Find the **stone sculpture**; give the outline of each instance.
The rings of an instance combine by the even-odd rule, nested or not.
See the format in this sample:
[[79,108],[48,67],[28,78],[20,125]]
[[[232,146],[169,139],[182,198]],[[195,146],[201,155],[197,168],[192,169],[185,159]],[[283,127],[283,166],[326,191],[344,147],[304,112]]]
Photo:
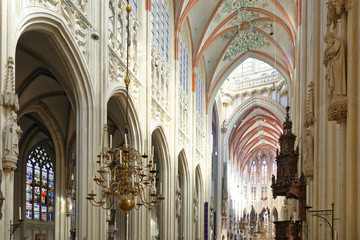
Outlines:
[[336,37],[334,33],[330,32],[324,37],[324,41],[325,41],[327,45],[324,54],[324,58],[323,62],[326,68],[326,73],[325,77],[328,84],[329,90],[329,95],[330,99],[337,97],[341,97],[346,96],[346,78],[345,57],[345,53],[343,39],[340,37]]

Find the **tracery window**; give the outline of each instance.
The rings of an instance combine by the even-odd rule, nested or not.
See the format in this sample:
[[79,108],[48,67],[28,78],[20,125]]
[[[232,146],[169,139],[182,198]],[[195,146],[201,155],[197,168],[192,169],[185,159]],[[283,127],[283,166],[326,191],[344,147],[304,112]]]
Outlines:
[[254,186],[251,187],[251,192],[252,200],[256,200],[256,187]]
[[131,2],[132,8],[135,14],[137,11],[137,0],[132,0]]
[[276,176],[275,177],[276,179],[277,175],[277,164],[275,160],[273,160],[272,167],[272,175]]
[[202,115],[203,111],[203,83],[201,79],[197,73],[196,76],[196,109],[198,114],[201,115]]
[[256,183],[257,185],[257,177],[256,170],[257,172],[256,165],[255,161],[253,161],[251,169],[251,184],[255,185]]
[[188,54],[184,44],[180,40],[180,84],[187,95],[188,93]]
[[154,45],[167,62],[168,62],[169,49],[169,11],[167,6],[165,5],[164,0],[153,0],[151,3],[151,26],[152,40]]
[[266,184],[267,182],[268,172],[267,174],[268,169],[267,164],[265,158],[262,163],[261,170],[261,184]]
[[44,148],[38,146],[33,149],[30,153],[27,160],[26,169],[26,218],[31,219],[45,221],[54,221],[54,168],[53,163],[49,155]]
[[243,177],[244,179],[244,184],[248,184],[248,166],[246,165],[244,169]]

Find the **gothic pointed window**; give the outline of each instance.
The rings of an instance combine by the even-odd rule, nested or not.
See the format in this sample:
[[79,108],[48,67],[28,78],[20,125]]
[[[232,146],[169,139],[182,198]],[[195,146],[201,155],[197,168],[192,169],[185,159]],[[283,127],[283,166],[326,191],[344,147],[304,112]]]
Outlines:
[[161,56],[163,56],[166,62],[168,62],[169,44],[169,11],[167,5],[166,5],[164,0],[154,0],[152,1],[151,2],[151,35],[153,43],[153,44],[159,52]]
[[277,164],[275,160],[273,160],[272,167],[272,175],[276,176],[275,177],[276,179],[277,175]]
[[262,163],[261,170],[261,184],[266,184],[267,182],[268,173],[268,169],[267,164],[265,158]]
[[45,221],[54,221],[54,178],[55,180],[54,172],[54,168],[52,160],[49,155],[44,148],[38,146],[33,149],[30,153],[27,160],[26,167],[26,218],[31,219]]
[[251,183],[252,185],[256,185],[257,183],[257,170],[255,161],[253,161],[251,168]]
[[248,166],[246,165],[244,169],[244,170],[243,176],[244,184],[248,184]]
[[133,0],[131,1],[132,3],[133,12],[136,13],[137,11],[137,0]]

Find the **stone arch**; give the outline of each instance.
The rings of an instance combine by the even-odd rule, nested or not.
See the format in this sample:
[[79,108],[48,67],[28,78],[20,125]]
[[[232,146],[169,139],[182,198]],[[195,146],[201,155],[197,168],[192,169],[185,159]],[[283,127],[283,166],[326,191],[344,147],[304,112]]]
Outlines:
[[189,184],[189,180],[190,178],[188,165],[187,160],[187,158],[184,150],[181,150],[178,156],[178,169],[179,181],[181,192],[181,200],[182,198],[181,207],[181,215],[178,220],[178,237],[181,238],[189,239],[190,238],[189,234],[190,234],[191,225],[191,221],[188,221],[192,215],[189,211],[190,211],[189,203],[191,202],[191,194],[189,191],[190,187]]
[[58,53],[62,59],[67,59],[61,62],[70,76],[69,79],[68,77],[70,88],[73,92],[75,103],[75,109],[79,109],[80,106],[93,106],[94,102],[94,88],[91,79],[90,73],[84,56],[75,42],[67,25],[60,16],[53,12],[47,11],[42,12],[34,10],[30,11],[20,20],[18,26],[16,27],[17,31],[14,33],[17,44],[22,35],[27,32],[34,31],[41,33],[46,34],[58,50],[61,49]]
[[271,219],[274,221],[278,221],[279,219],[278,212],[276,207],[273,207],[272,211],[271,212]]
[[158,176],[159,180],[158,182],[161,183],[162,194],[165,198],[165,200],[161,202],[158,208],[159,212],[158,213],[161,219],[157,220],[159,221],[159,239],[166,239],[170,238],[171,232],[169,228],[165,228],[163,223],[169,223],[172,215],[170,211],[166,211],[166,209],[169,209],[171,205],[171,193],[170,189],[171,175],[171,165],[170,156],[168,155],[169,151],[167,140],[164,131],[162,127],[158,127],[152,132],[151,139],[151,144],[154,148],[154,157],[156,161],[159,166],[159,170],[160,176]]
[[[32,56],[37,56],[37,58],[60,84],[69,100],[74,116],[74,127],[76,134],[76,172],[79,186],[88,186],[81,188],[77,188],[77,215],[79,218],[76,224],[76,233],[79,239],[89,235],[94,236],[100,236],[104,230],[103,226],[96,229],[89,227],[99,220],[87,217],[94,212],[98,212],[100,220],[104,214],[97,209],[83,210],[87,208],[88,203],[85,197],[89,190],[89,186],[87,181],[90,177],[91,169],[89,162],[96,153],[94,146],[100,142],[93,136],[98,136],[98,130],[95,125],[96,120],[95,116],[96,108],[94,108],[94,89],[84,55],[81,52],[74,39],[67,25],[61,17],[52,12],[35,11],[35,8],[25,14],[16,27],[15,38],[18,46],[12,50],[10,49],[10,55],[19,49],[30,46],[37,50],[31,52]],[[29,36],[43,39],[51,49],[43,49],[36,47],[37,41],[26,41],[26,46],[20,40]],[[60,219],[55,221],[56,226],[64,226],[65,221]],[[57,237],[66,237],[68,233],[56,231]],[[64,186],[62,183],[61,188],[63,193]],[[80,159],[85,159],[88,161],[80,161]],[[25,108],[30,107],[24,105]],[[18,59],[15,62],[17,65]],[[16,75],[18,79],[18,72]]]
[[[280,63],[280,65],[276,64],[275,63],[275,62],[270,60],[267,56],[261,55],[264,53],[260,52],[249,52],[251,53],[246,53],[244,56],[239,58],[238,60],[231,64],[231,66],[223,72],[219,73],[221,74],[219,78],[215,78],[211,79],[212,81],[209,92],[207,96],[207,102],[208,102],[206,111],[208,111],[210,107],[214,104],[217,93],[223,83],[232,72],[247,59],[249,58],[253,58],[264,62],[268,64],[274,68],[276,70],[283,76],[289,87],[289,94],[292,90],[291,88],[291,84],[292,80],[290,74],[284,66]],[[289,97],[289,101],[292,100]],[[213,87],[215,84],[215,88]],[[216,80],[216,83],[212,83],[215,82]],[[290,101],[289,106],[291,103]],[[215,74],[214,77],[216,76]]]
[[[107,100],[107,114],[117,126],[123,135],[125,126],[121,126],[125,124],[126,106],[127,102],[126,95],[126,89],[123,87],[115,89],[113,93],[112,91]],[[129,117],[128,122],[129,131],[130,139],[128,139],[132,146],[136,148],[140,151],[144,151],[142,132],[140,125],[140,121],[138,113],[134,103],[129,94],[128,103],[129,103],[128,110]],[[119,112],[115,112],[115,110],[120,110],[121,114],[119,116]],[[120,141],[124,142],[124,139],[120,139]]]
[[194,210],[193,208],[194,219],[194,223],[195,225],[193,229],[194,233],[193,235],[195,239],[200,239],[201,237],[201,233],[203,232],[203,228],[201,224],[203,221],[204,210],[203,206],[204,200],[204,193],[203,180],[200,163],[198,164],[195,169],[195,181],[194,198],[193,202]]

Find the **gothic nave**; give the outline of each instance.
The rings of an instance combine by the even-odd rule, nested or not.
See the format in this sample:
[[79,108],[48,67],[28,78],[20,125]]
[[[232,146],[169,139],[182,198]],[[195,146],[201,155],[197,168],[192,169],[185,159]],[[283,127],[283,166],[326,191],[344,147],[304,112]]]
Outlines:
[[313,240],[360,239],[360,210],[358,206],[360,139],[358,135],[359,121],[359,96],[360,0],[112,0],[100,1],[78,0],[0,0],[0,97],[2,110],[0,114],[0,239],[57,240],[74,239],[83,240],[116,239],[150,240],[295,239]]

